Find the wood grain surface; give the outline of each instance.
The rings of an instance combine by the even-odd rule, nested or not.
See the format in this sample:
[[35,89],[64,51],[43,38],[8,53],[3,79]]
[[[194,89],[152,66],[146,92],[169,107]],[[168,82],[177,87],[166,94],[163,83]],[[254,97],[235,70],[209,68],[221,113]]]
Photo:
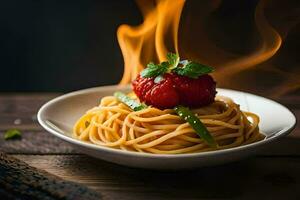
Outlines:
[[67,181],[54,175],[42,170],[35,168],[20,160],[7,155],[3,153],[0,153],[0,189],[1,199],[27,199],[25,200],[40,199],[50,200],[63,199],[69,200],[78,199],[93,200],[102,199],[100,193],[88,188],[84,185],[73,182]]
[[[25,162],[29,165],[48,172],[66,180],[82,184],[101,193],[103,199],[228,199],[300,199],[300,144],[300,128],[299,123],[291,135],[268,146],[255,157],[225,165],[188,171],[156,171],[136,169],[120,166],[86,156],[75,150],[72,146],[44,131],[37,123],[36,114],[41,105],[59,94],[0,94],[0,150],[9,154]],[[300,96],[288,96],[287,97],[275,99],[285,105],[292,110],[298,119],[300,118]],[[6,130],[12,128],[20,129],[22,133],[22,139],[4,140],[3,136]]]
[[259,193],[261,199],[285,199],[289,197],[296,199],[300,199],[300,175],[299,171],[300,167],[299,157],[259,157],[246,160],[221,166],[205,168],[188,171],[177,171],[173,172],[144,170],[124,167],[91,158],[91,157],[80,155],[41,155],[37,156],[31,155],[18,155],[16,157],[35,167],[42,168],[67,180],[75,181],[88,186],[94,189],[104,195],[116,199],[226,199],[230,198],[245,199],[255,199]]

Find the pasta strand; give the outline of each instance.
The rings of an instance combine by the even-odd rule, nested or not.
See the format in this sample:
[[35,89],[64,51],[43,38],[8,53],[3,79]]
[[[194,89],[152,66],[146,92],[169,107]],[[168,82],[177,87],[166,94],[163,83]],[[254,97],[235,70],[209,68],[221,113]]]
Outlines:
[[216,150],[230,148],[255,142],[264,139],[264,135],[259,132],[258,123],[259,125],[259,117],[253,113],[241,111],[238,105],[233,102],[230,98],[220,96],[216,97],[216,101],[210,105],[192,110],[201,121],[207,128],[218,144],[218,147],[214,148],[208,146],[206,142],[197,135],[190,125],[181,119],[175,113],[172,109],[160,110],[156,108],[149,107],[139,111],[133,111],[124,104],[119,102],[115,97],[110,96],[102,98],[100,105],[91,109],[76,122],[73,129],[73,136],[78,139],[86,141],[103,146],[130,151],[144,152],[158,154],[173,154],[192,153]]

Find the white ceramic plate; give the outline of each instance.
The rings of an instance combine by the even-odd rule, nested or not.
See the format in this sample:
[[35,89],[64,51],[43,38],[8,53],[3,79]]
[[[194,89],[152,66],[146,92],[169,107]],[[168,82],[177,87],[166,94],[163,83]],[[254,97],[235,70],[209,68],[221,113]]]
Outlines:
[[113,94],[116,91],[122,91],[126,92],[130,90],[130,87],[114,86],[100,87],[82,90],[63,95],[52,100],[42,106],[38,113],[38,121],[47,131],[60,138],[70,143],[82,152],[94,157],[118,164],[134,167],[154,169],[185,169],[220,164],[240,159],[256,153],[264,146],[268,143],[290,133],[295,126],[296,122],[296,118],[287,108],[280,104],[271,100],[251,94],[242,92],[224,89],[218,89],[218,94],[230,97],[241,106],[242,110],[254,112],[260,116],[261,121],[259,125],[260,130],[267,136],[265,140],[243,146],[223,150],[199,153],[195,153],[175,155],[158,155],[146,153],[131,152],[99,146],[72,138],[72,127],[77,119],[89,109],[97,105],[102,97]]

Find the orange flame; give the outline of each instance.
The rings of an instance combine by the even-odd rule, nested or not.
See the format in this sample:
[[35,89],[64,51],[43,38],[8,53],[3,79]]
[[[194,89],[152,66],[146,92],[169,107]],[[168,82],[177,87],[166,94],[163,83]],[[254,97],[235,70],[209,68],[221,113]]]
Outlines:
[[[260,42],[256,48],[246,55],[243,55],[226,50],[216,43],[207,29],[207,21],[211,20],[213,13],[223,4],[222,0],[206,1],[199,1],[202,6],[196,7],[190,7],[192,11],[197,12],[198,19],[194,20],[194,16],[189,17],[189,12],[185,17],[185,21],[181,24],[184,31],[180,35],[181,42],[179,48],[178,37],[179,24],[183,8],[185,4],[185,0],[138,0],[137,2],[142,12],[144,20],[143,23],[138,26],[121,25],[117,31],[117,37],[123,55],[124,63],[124,73],[120,84],[127,84],[131,82],[146,65],[149,61],[160,62],[165,61],[167,52],[180,52],[182,57],[195,59],[201,62],[215,67],[216,71],[213,75],[217,80],[219,86],[242,88],[240,83],[231,84],[231,77],[245,70],[256,69],[263,65],[263,69],[276,75],[283,76],[286,80],[274,86],[269,95],[275,97],[300,88],[300,78],[298,74],[293,75],[282,71],[269,62],[274,55],[278,52],[282,44],[282,40],[287,34],[287,29],[296,24],[297,20],[286,23],[281,27],[281,31],[276,31],[266,18],[265,13],[266,6],[273,5],[267,0],[262,0],[258,2],[253,16],[255,23],[255,32],[258,33]],[[222,28],[216,27],[212,30],[216,32],[222,33]],[[280,3],[277,3],[276,6],[281,10]],[[227,36],[223,34],[225,41]],[[275,11],[275,16],[279,13]],[[254,89],[251,91],[258,91]]]
[[261,41],[260,47],[251,54],[244,57],[240,57],[223,64],[222,65],[222,69],[218,70],[215,75],[219,80],[223,77],[227,77],[236,73],[240,71],[257,65],[267,60],[273,56],[279,49],[281,45],[282,41],[281,37],[276,31],[268,22],[265,17],[264,13],[265,1],[261,0],[256,8],[255,15],[255,20],[257,29],[261,37]]
[[[124,63],[124,73],[120,84],[126,84],[131,82],[150,60],[160,62],[166,59],[167,52],[174,52],[178,53],[178,30],[181,13],[185,2],[185,0],[158,0],[155,5],[152,1],[146,0],[138,1],[144,17],[144,22],[140,25],[136,27],[125,25],[120,26],[117,31],[117,37],[123,55]],[[168,43],[169,38],[173,39]],[[171,30],[171,38],[169,33]],[[143,59],[147,59],[144,62]]]

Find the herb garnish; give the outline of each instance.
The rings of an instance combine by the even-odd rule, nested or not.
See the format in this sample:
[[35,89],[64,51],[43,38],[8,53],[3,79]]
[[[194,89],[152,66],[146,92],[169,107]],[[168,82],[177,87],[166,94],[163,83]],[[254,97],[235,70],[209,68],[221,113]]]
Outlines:
[[191,112],[188,108],[181,106],[176,106],[174,109],[175,111],[179,116],[181,118],[190,124],[190,125],[200,137],[201,138],[210,146],[213,147],[217,147],[217,144],[214,139],[205,126],[200,120],[200,119]]
[[7,140],[16,138],[20,138],[21,136],[21,132],[19,130],[15,129],[10,129],[6,131],[4,135],[4,139]]
[[155,64],[152,62],[150,62],[147,66],[147,68],[146,68],[140,73],[143,78],[155,77],[163,74],[167,72],[168,68],[168,63],[166,62],[164,62],[160,64]]
[[137,101],[133,99],[132,99],[123,93],[121,92],[115,92],[114,95],[116,98],[131,108],[132,110],[137,111],[141,110],[147,107],[145,104],[140,103]]
[[159,64],[155,64],[152,62],[148,64],[146,69],[145,69],[140,73],[142,77],[147,78],[151,77],[155,77],[163,75],[164,73],[168,73],[172,72],[177,74],[180,75],[195,79],[202,75],[207,74],[213,72],[213,68],[209,66],[195,62],[195,61],[184,60],[180,61],[180,57],[176,54],[172,53],[168,53],[167,56],[167,61],[165,61]]
[[170,68],[171,70],[176,68],[178,65],[180,61],[180,59],[178,55],[173,53],[167,53],[167,58],[169,66],[169,70]]
[[179,75],[187,76],[195,79],[202,75],[207,74],[213,72],[213,68],[209,66],[208,66],[198,63],[191,61],[184,61],[186,62],[181,62],[183,63],[181,67],[178,67],[174,69],[174,72],[178,74]]

